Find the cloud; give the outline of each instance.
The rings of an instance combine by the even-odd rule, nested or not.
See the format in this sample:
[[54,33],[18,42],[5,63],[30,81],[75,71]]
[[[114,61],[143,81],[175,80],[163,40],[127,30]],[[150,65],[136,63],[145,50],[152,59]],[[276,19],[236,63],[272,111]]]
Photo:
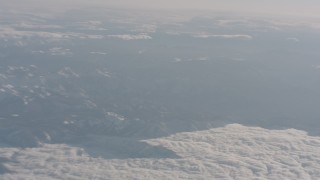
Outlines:
[[202,57],[193,58],[195,59],[191,58],[187,59],[177,58],[179,57],[174,58],[173,62],[177,63],[181,62],[185,62],[200,61],[208,61],[209,59],[209,57],[205,56],[200,56]]
[[13,24],[12,27],[17,28],[32,29],[62,29],[63,27],[59,25],[42,24],[39,24],[32,22],[19,22],[21,23]]
[[16,30],[15,28],[9,27],[3,27],[5,28],[0,28],[0,38],[6,39],[10,38],[11,39],[23,39],[27,38],[28,39],[36,37],[37,38],[42,38],[48,41],[60,41],[72,39],[76,38],[83,39],[103,39],[104,37],[103,35],[85,34],[81,33],[69,32],[56,32],[36,31],[28,31]]
[[320,70],[320,65],[313,65],[314,68]]
[[108,77],[108,78],[112,77],[110,72],[108,71],[104,68],[105,69],[96,69],[96,72],[100,75],[105,76],[103,77]]
[[132,35],[128,34],[125,34],[121,35],[108,35],[109,38],[114,38],[124,40],[148,40],[152,39],[152,37],[148,35],[144,34]]
[[130,31],[134,32],[147,33],[154,33],[156,32],[158,27],[156,26],[158,25],[152,24],[144,24]]
[[[51,178],[58,179],[167,179],[320,179],[320,137],[316,137],[308,136],[306,132],[293,129],[281,130],[271,130],[255,127],[248,127],[237,124],[233,124],[223,127],[202,131],[182,133],[175,134],[167,137],[142,141],[151,145],[163,147],[179,155],[174,158],[161,158],[161,154],[158,158],[111,159],[95,158],[86,153],[85,149],[73,147],[63,144],[45,144],[36,148],[26,148],[22,151],[18,148],[0,148],[0,153],[1,157],[7,159],[2,165],[8,172],[0,175],[0,179],[34,179],[47,179]],[[93,144],[101,141],[92,141],[90,145],[99,147],[101,144]],[[123,152],[127,149],[118,150]],[[15,171],[15,173],[10,173],[10,171]]]
[[103,24],[101,21],[95,20],[90,20],[92,21],[79,22],[75,24],[80,27],[77,27],[82,30],[88,30],[103,31],[107,31],[108,29],[101,27]]
[[60,55],[58,56],[72,55],[72,53],[70,49],[66,49],[59,47],[54,47],[49,49],[49,53],[52,55]]
[[107,55],[109,53],[105,52],[93,51],[91,52],[90,53],[90,54],[97,55]]
[[69,67],[65,67],[59,71],[58,74],[58,75],[62,76],[66,78],[74,77],[79,78],[80,76],[80,75],[76,73]]
[[52,40],[57,40],[66,39],[70,38],[70,35],[63,33],[46,32],[42,31],[20,31],[13,28],[7,27],[3,28],[0,28],[0,38],[11,38],[15,39],[30,38],[35,37],[48,38]]
[[236,39],[245,40],[249,40],[253,39],[253,37],[249,35],[239,34],[232,34],[228,35],[230,34],[220,35],[215,35],[201,34],[197,34],[199,35],[195,35],[192,37],[199,38],[212,38],[227,39]]
[[294,37],[289,37],[291,38],[287,38],[288,41],[299,42],[301,41],[299,39]]
[[146,50],[144,49],[142,49],[138,51],[138,54],[142,54],[146,52]]
[[55,56],[71,56],[73,54],[71,50],[66,48],[58,47],[54,47],[50,48],[50,49],[46,51],[42,50],[34,50],[30,52],[33,54],[49,54]]

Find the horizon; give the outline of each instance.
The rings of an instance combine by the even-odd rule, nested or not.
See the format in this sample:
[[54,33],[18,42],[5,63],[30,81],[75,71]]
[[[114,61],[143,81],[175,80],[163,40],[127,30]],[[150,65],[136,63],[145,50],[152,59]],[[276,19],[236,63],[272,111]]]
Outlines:
[[241,2],[237,2],[233,0],[230,0],[222,2],[203,0],[197,1],[197,2],[177,0],[171,1],[166,0],[161,2],[157,1],[137,0],[130,1],[122,0],[116,2],[109,0],[106,1],[96,0],[88,2],[84,0],[80,0],[76,3],[73,1],[62,1],[60,0],[52,2],[36,0],[29,0],[21,2],[21,0],[15,0],[8,2],[1,2],[4,8],[11,10],[20,10],[29,11],[33,10],[56,11],[64,11],[72,9],[85,8],[110,8],[115,9],[138,10],[150,10],[154,11],[161,10],[193,11],[209,11],[250,14],[255,15],[263,14],[273,16],[286,16],[307,17],[320,18],[320,13],[317,8],[320,6],[320,2],[314,0],[304,1],[305,2],[284,0],[280,1],[257,2],[253,0],[246,0]]

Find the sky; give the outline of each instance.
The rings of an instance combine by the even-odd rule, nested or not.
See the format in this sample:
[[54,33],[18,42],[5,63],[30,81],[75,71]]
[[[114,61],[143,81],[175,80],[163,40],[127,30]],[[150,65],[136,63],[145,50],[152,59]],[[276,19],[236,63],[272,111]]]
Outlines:
[[320,0],[270,0],[266,1],[258,0],[222,0],[224,1],[216,0],[147,0],[79,0],[31,0],[0,0],[1,5],[10,5],[10,8],[18,7],[30,7],[51,8],[56,7],[60,8],[85,7],[112,7],[129,8],[137,9],[135,8],[146,9],[201,9],[238,12],[257,13],[263,13],[292,15],[320,17],[320,13],[319,9],[320,5]]

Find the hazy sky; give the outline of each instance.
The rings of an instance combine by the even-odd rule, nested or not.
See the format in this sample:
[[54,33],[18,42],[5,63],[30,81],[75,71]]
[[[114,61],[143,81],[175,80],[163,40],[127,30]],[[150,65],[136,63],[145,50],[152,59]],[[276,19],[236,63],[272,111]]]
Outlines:
[[27,7],[32,7],[41,6],[45,8],[58,6],[63,7],[91,6],[99,5],[99,7],[103,6],[110,7],[135,8],[145,8],[152,9],[156,8],[167,9],[167,8],[174,9],[209,9],[227,11],[261,12],[262,13],[289,14],[303,15],[312,16],[316,16],[320,17],[320,13],[319,9],[320,5],[320,0],[269,0],[265,1],[259,0],[191,0],[0,0],[1,6],[6,5]]

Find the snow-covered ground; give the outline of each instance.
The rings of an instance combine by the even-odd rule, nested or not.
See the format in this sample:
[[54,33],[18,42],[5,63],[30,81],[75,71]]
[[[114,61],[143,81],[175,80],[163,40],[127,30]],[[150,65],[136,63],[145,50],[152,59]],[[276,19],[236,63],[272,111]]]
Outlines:
[[[145,158],[123,158],[125,159],[93,157],[88,154],[84,149],[63,144],[44,144],[40,147],[23,149],[17,148],[0,148],[0,154],[2,165],[0,165],[0,179],[113,179],[305,179],[320,179],[320,137],[314,137],[310,136],[305,132],[293,129],[281,130],[271,130],[255,127],[248,127],[237,124],[231,124],[224,127],[202,131],[181,133],[162,138],[141,141],[155,147],[165,148],[177,156]],[[95,142],[91,142],[91,146],[103,146],[99,140]],[[118,151],[126,151],[123,148]],[[106,150],[111,147],[105,146]]]

